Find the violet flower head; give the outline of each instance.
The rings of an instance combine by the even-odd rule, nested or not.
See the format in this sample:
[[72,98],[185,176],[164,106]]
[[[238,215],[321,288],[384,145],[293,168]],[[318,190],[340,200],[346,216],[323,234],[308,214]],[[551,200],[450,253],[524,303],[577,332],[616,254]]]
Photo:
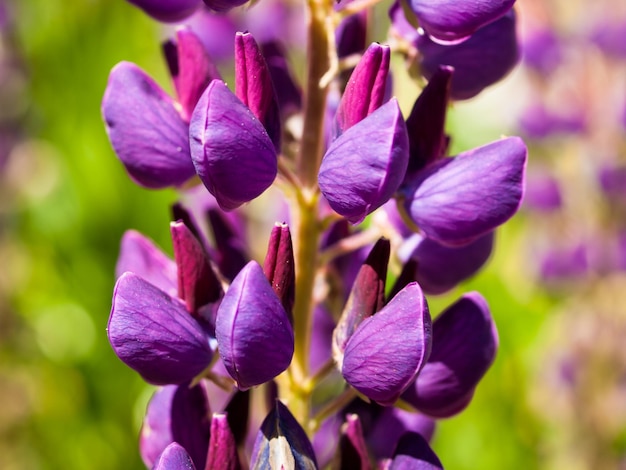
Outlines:
[[192,116],[189,129],[191,145],[191,155],[197,174],[223,210],[232,210],[257,197],[271,185],[277,174],[277,155],[273,144],[264,127],[247,107],[220,80],[213,80],[200,99]]
[[411,0],[410,4],[419,21],[420,26],[435,40],[442,42],[457,42],[466,39],[481,28],[493,22],[504,15],[513,7],[515,0],[477,0],[467,1],[445,0]]
[[175,442],[173,442],[165,449],[153,467],[153,470],[196,470],[196,467],[184,447]]
[[126,0],[130,3],[140,8],[158,21],[167,22],[178,22],[192,15],[202,4],[201,0]]
[[407,212],[426,236],[443,244],[454,245],[463,245],[494,229],[516,213],[522,201],[527,154],[527,150],[522,140],[516,137],[510,137],[460,154],[456,157],[440,159],[417,174],[415,178],[405,190],[406,197],[404,206]]
[[285,370],[290,364],[294,350],[294,340],[293,331],[287,314],[264,274],[262,268],[255,262],[249,262],[232,282],[222,301],[218,310],[216,324],[216,336],[219,346],[219,353],[226,368],[241,390],[267,382]]
[[333,210],[355,224],[359,223],[369,214],[389,200],[401,184],[408,164],[408,139],[405,124],[397,101],[393,99],[347,130],[333,142],[325,155],[320,168],[319,177],[320,190],[328,201]]

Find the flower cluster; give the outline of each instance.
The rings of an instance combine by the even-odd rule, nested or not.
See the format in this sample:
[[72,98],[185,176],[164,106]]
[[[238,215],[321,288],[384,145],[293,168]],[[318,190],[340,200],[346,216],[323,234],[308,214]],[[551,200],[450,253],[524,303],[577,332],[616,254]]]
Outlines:
[[[508,137],[449,157],[450,136],[445,133],[446,110],[451,100],[468,98],[503,77],[517,60],[513,2],[420,2],[392,6],[392,43],[428,81],[406,118],[393,94],[390,46],[365,42],[371,2],[308,2],[306,84],[295,81],[284,45],[274,40],[258,43],[252,31],[238,32],[234,38],[234,92],[228,87],[199,34],[182,26],[164,48],[177,97],[171,97],[138,66],[125,62],[113,67],[101,108],[111,144],[132,180],[147,188],[177,187],[183,199],[172,209],[173,260],[139,232],[129,231],[123,236],[108,330],[109,341],[118,357],[151,384],[162,386],[151,399],[141,436],[141,454],[148,467],[161,469],[312,468],[371,468],[375,461],[384,468],[441,468],[441,463],[428,444],[436,418],[450,417],[468,406],[477,386],[495,358],[499,337],[486,301],[477,291],[465,294],[432,320],[426,296],[447,291],[478,271],[492,252],[494,230],[518,211],[523,194],[527,149],[520,138]],[[133,2],[159,21],[178,21],[203,8],[222,13],[241,5],[240,1],[143,0]],[[270,229],[266,254],[256,259],[254,247],[268,235],[253,220],[274,209],[278,222]],[[287,204],[266,201],[280,193]],[[421,29],[408,26],[418,20]]]

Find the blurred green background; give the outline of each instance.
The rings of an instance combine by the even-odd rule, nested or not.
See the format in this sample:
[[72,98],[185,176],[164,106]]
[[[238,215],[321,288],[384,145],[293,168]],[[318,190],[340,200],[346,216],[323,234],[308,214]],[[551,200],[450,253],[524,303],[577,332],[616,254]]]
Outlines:
[[[16,70],[9,98],[12,122],[19,123],[21,137],[2,166],[0,197],[0,469],[143,469],[137,446],[140,418],[152,389],[112,354],[105,332],[109,312],[119,240],[125,229],[137,229],[171,252],[168,229],[169,205],[177,199],[174,191],[148,191],[133,185],[111,150],[100,115],[100,103],[110,68],[122,59],[137,63],[170,90],[160,50],[161,26],[123,0],[18,0],[9,3],[10,23],[2,52]],[[530,406],[529,394],[537,370],[545,359],[540,346],[549,311],[560,301],[536,289],[524,272],[523,216],[518,216],[498,233],[496,254],[482,274],[443,299],[433,299],[433,312],[437,312],[463,291],[477,289],[489,300],[500,332],[500,350],[495,364],[481,384],[470,407],[459,416],[441,423],[433,445],[447,469],[548,468],[542,464],[549,427]],[[507,112],[503,101],[480,97],[476,102],[456,107],[450,120],[455,149],[466,149],[494,139],[507,130],[498,128],[498,117]],[[471,118],[478,111],[484,117],[496,103],[500,107],[492,121]]]

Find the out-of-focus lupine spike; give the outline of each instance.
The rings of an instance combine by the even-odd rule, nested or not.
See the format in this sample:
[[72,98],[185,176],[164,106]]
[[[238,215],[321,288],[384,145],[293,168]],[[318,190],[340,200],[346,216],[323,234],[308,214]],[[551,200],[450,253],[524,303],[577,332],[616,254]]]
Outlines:
[[407,131],[409,139],[409,161],[405,181],[409,180],[414,177],[415,173],[437,159],[445,155],[448,141],[445,134],[445,121],[450,92],[450,86],[453,73],[452,67],[442,65],[431,78],[417,99],[406,121]]
[[293,330],[286,313],[259,265],[252,261],[236,276],[222,300],[217,313],[216,328],[216,336],[219,346],[219,353],[229,373],[237,383],[239,389],[243,390],[267,382],[285,370],[290,364],[294,350],[294,341]]
[[176,40],[174,48],[167,46],[168,42],[164,46],[167,61],[182,109],[182,116],[188,123],[200,97],[210,82],[215,79],[222,80],[219,72],[199,38],[189,27],[181,27],[176,32]]
[[275,40],[264,42],[260,45],[262,53],[265,58],[269,73],[275,90],[281,116],[283,120],[287,117],[299,112],[302,108],[302,92],[301,88],[294,78],[288,63],[286,50],[280,42]]
[[154,243],[154,242],[135,230],[128,230],[123,235],[120,246],[120,251],[116,265],[115,272],[116,279],[120,277],[126,272],[132,272],[165,292],[171,296],[177,296],[177,268],[176,263],[163,253]]
[[312,446],[304,430],[285,405],[277,400],[275,406],[264,420],[256,438],[250,464],[250,470],[280,469],[301,470],[317,470],[317,463]]
[[204,469],[206,460],[210,433],[210,410],[206,390],[201,382],[191,388],[189,382],[179,385],[167,385],[154,392],[148,404],[140,435],[139,445],[142,458],[148,468],[152,468],[159,456],[171,443],[176,442],[185,448],[197,468]]
[[178,281],[179,297],[185,301],[188,310],[193,316],[198,316],[201,307],[219,300],[223,293],[222,285],[212,268],[206,252],[198,240],[182,221],[170,223],[174,254],[178,268]]
[[488,232],[470,243],[462,246],[446,246],[426,237],[416,234],[407,240],[402,250],[410,249],[409,257],[419,266],[415,279],[426,293],[435,295],[444,293],[455,287],[461,282],[473,276],[488,260],[492,252],[494,244],[494,232]]
[[273,182],[277,174],[277,154],[270,137],[261,123],[245,105],[219,80],[213,80],[202,95],[192,115],[189,128],[191,157],[198,176],[223,210],[232,210],[262,194]]
[[444,244],[453,246],[466,244],[491,231],[514,215],[519,208],[523,197],[527,150],[523,141],[517,137],[509,137],[460,154],[456,157],[441,159],[420,171],[406,190],[405,208],[411,217],[426,236]]
[[263,270],[271,285],[282,304],[292,323],[293,323],[292,312],[295,296],[295,272],[293,248],[291,236],[289,228],[286,224],[276,224],[273,228],[269,240],[267,253],[264,262]]
[[385,285],[390,254],[390,241],[381,237],[373,247],[358,273],[341,316],[333,333],[333,352],[336,357],[341,357],[345,349],[346,343],[362,322],[373,315],[383,307],[385,294]]
[[451,416],[461,411],[470,401],[476,386],[494,361],[498,345],[498,334],[487,304],[483,297],[478,292],[471,292],[464,296],[438,316],[433,325],[433,348],[429,359],[415,382],[403,395],[403,399],[427,415],[439,418]]
[[372,467],[364,437],[360,419],[357,414],[347,414],[346,421],[342,426],[338,449],[333,463],[331,468],[343,470],[370,470]]
[[397,399],[412,383],[430,355],[432,335],[430,314],[425,298],[417,283],[411,283],[401,291],[381,310],[364,321],[347,342],[342,363],[338,365],[347,382],[364,395],[382,405],[392,405]]
[[236,95],[252,112],[264,126],[278,153],[281,148],[281,125],[279,107],[276,93],[268,67],[260,48],[252,35],[247,32],[243,33],[239,32],[235,38],[235,81]]
[[243,268],[247,263],[249,258],[245,248],[244,241],[222,212],[216,209],[208,209],[207,216],[216,246],[216,262],[220,271],[227,279],[232,280]]
[[177,110],[172,99],[140,68],[130,62],[120,62],[111,71],[102,103],[102,112],[106,125],[106,130],[113,148],[131,178],[140,185],[154,189],[181,185],[191,178],[195,173],[190,154],[188,125]]
[[429,80],[442,65],[448,65],[453,67],[455,71],[452,80],[450,92],[452,99],[457,100],[471,99],[487,87],[503,79],[513,68],[519,60],[519,50],[516,33],[516,15],[512,9],[508,14],[475,32],[471,37],[462,43],[450,46],[438,44],[425,35],[420,36],[417,41],[417,47],[421,54],[421,72]]
[[133,273],[125,273],[118,280],[114,290],[112,307],[108,325],[108,334],[111,345],[117,356],[130,367],[135,370],[148,382],[156,385],[179,384],[189,381],[205,369],[211,362],[213,354],[207,334],[202,327],[187,311],[180,300],[172,297]]
[[222,413],[214,413],[211,420],[210,435],[205,470],[239,470],[241,467],[239,460],[237,448],[235,440],[229,426],[226,414]]
[[197,467],[194,464],[191,458],[187,452],[182,446],[175,442],[173,442],[163,451],[155,465],[151,468],[154,470],[196,470]]
[[159,21],[168,22],[178,22],[190,16],[201,6],[201,0],[126,0],[130,3],[140,8],[146,13]]
[[419,25],[431,36],[441,42],[456,42],[464,40],[480,29],[493,22],[507,13],[513,6],[516,0],[477,0],[462,2],[451,0],[410,0],[411,6],[419,21]]
[[389,70],[390,50],[388,46],[373,43],[368,48],[353,72],[342,96],[336,115],[335,134],[340,135],[372,113],[382,105],[385,95],[387,78]]
[[394,456],[387,470],[443,470],[443,467],[439,459],[430,447],[428,443],[419,433],[410,432],[402,436],[395,451]]
[[359,223],[369,214],[389,200],[398,188],[404,177],[408,162],[408,138],[404,121],[397,100],[394,98],[349,129],[334,141],[326,153],[321,164],[318,179],[320,189],[334,211],[345,217],[353,224]]
[[211,10],[218,13],[225,13],[232,9],[242,5],[248,2],[248,0],[203,0],[204,4]]

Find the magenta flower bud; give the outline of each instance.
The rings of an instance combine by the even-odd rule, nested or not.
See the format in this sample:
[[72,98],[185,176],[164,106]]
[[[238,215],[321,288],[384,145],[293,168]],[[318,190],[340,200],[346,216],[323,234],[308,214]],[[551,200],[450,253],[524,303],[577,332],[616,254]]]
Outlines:
[[228,372],[237,382],[239,389],[243,390],[267,382],[285,370],[290,364],[294,350],[294,338],[291,323],[280,301],[273,290],[258,263],[252,261],[235,277],[224,297],[217,312],[216,335],[220,355]]
[[465,295],[436,318],[433,324],[433,347],[430,357],[413,385],[401,397],[422,412],[433,417],[440,418],[452,416],[465,408],[471,399],[478,383],[492,364],[498,347],[498,334],[487,304],[480,294],[474,292]]
[[384,46],[374,42],[365,52],[359,63],[354,70],[346,87],[336,113],[336,134],[340,135],[372,113],[382,105],[385,95],[387,78],[389,70],[390,50],[388,46]]
[[269,239],[268,248],[263,268],[264,273],[282,304],[292,323],[292,310],[295,298],[295,272],[293,248],[289,227],[285,224],[276,224],[273,228]]
[[140,233],[134,230],[129,230],[124,233],[121,243],[120,250],[115,270],[116,274],[116,279],[122,276],[126,272],[132,272],[165,292],[171,296],[177,296],[177,268],[176,263],[167,256],[149,239]]
[[418,433],[410,432],[401,437],[388,470],[443,470],[443,466],[437,456],[428,444],[428,442]]
[[493,22],[507,13],[513,6],[516,0],[480,0],[466,1],[444,0],[411,0],[410,4],[419,21],[420,26],[431,36],[437,40],[444,42],[457,42],[467,38],[481,28]]
[[172,222],[170,226],[175,257],[178,268],[178,283],[179,297],[185,301],[188,310],[192,315],[198,316],[200,307],[208,304],[217,302],[223,294],[221,283],[211,266],[210,261],[204,249],[200,243],[187,227],[181,222]]
[[392,99],[333,141],[321,164],[319,175],[319,187],[332,209],[354,224],[360,223],[366,216],[388,201],[398,188],[404,177],[408,162],[408,139],[405,124],[397,101]]
[[186,310],[180,300],[172,297],[133,273],[125,273],[117,281],[113,296],[113,303],[108,324],[108,334],[111,345],[117,356],[130,367],[135,370],[148,382],[156,385],[179,384],[192,380],[210,364],[213,354],[207,333]]
[[201,0],[127,0],[132,4],[140,8],[149,15],[159,21],[166,22],[178,22],[190,16],[198,9],[201,4]]
[[188,122],[200,97],[210,82],[215,79],[221,79],[220,73],[208,54],[204,46],[197,35],[186,26],[177,30],[175,45],[168,41],[164,46],[168,64],[182,109],[183,118]]
[[214,413],[211,422],[207,461],[206,463],[205,470],[217,469],[222,470],[239,470],[241,467],[238,456],[236,443],[228,423],[226,415],[222,413]]
[[277,174],[277,154],[265,129],[248,108],[220,80],[213,80],[200,99],[192,116],[189,128],[192,160],[197,173],[204,184],[223,210],[231,210],[259,196],[272,184]]
[[244,33],[238,32],[235,37],[235,85],[237,97],[251,110],[254,115],[264,126],[277,152],[280,152],[281,126],[278,102],[268,67],[259,47],[252,35],[248,32]]
[[194,464],[191,458],[187,452],[182,446],[175,442],[173,442],[163,451],[158,460],[152,468],[154,470],[196,470],[197,467]]
[[409,139],[409,162],[407,172],[405,176],[405,181],[409,180],[414,177],[415,173],[432,162],[444,156],[447,149],[448,139],[445,133],[445,123],[447,108],[450,97],[450,88],[453,72],[452,67],[442,66],[437,70],[421,93],[414,105],[411,112],[406,120],[407,132]]
[[405,208],[411,217],[426,236],[444,244],[452,246],[466,244],[502,224],[516,213],[522,201],[527,157],[527,148],[519,137],[509,137],[463,153],[455,157],[441,159],[420,171],[407,189],[406,194]]
[[178,385],[168,385],[157,390],[152,396],[148,404],[141,431],[139,445],[142,458],[148,468],[152,468],[159,457],[171,443],[175,442],[183,446],[197,468],[204,469],[208,450],[210,430],[210,412],[208,399],[206,391],[202,383],[190,388],[188,383]]
[[469,99],[477,95],[485,88],[503,79],[513,68],[519,60],[519,51],[516,33],[516,13],[512,11],[496,21],[475,32],[468,40],[456,45],[442,45],[434,42],[426,35],[418,36],[417,47],[421,55],[421,72],[429,81],[441,65],[449,65],[455,70],[451,85],[451,98],[455,100],[462,100]]
[[372,316],[383,307],[385,296],[385,285],[390,254],[390,242],[382,237],[373,247],[358,273],[339,321],[333,333],[333,352],[336,357],[340,358],[343,354],[347,342],[364,320]]
[[308,470],[314,470],[318,468],[313,448],[304,430],[285,405],[277,400],[275,406],[265,418],[257,435],[252,454],[250,465],[251,470],[279,469]]
[[173,100],[140,68],[130,62],[121,62],[112,69],[102,103],[102,113],[105,121],[107,133],[115,152],[131,178],[138,184],[153,189],[182,185],[196,173],[190,157],[188,126],[175,107]]
[[417,283],[411,283],[401,291],[381,310],[364,321],[347,342],[342,363],[339,364],[345,380],[362,394],[384,406],[392,405],[404,391],[414,382],[417,375],[430,354],[431,344],[431,320],[425,297]]

